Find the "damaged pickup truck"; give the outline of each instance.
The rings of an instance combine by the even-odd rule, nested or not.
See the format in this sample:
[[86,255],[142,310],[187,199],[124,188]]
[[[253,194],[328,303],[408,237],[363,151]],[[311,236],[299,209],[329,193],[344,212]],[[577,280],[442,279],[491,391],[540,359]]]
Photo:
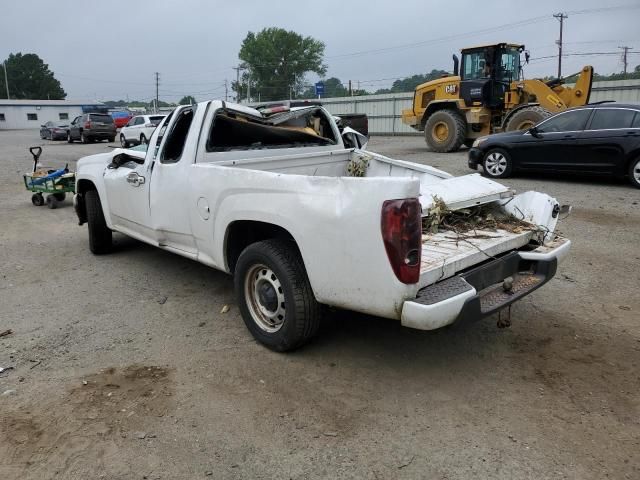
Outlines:
[[113,230],[234,275],[238,307],[249,330],[258,341],[276,351],[287,351],[307,343],[318,330],[323,304],[397,320],[406,327],[427,330],[485,317],[518,300],[550,280],[569,249],[570,241],[553,234],[561,207],[555,199],[538,192],[515,193],[507,187],[476,174],[455,177],[431,167],[389,158],[364,150],[366,138],[349,129],[340,130],[329,113],[320,106],[258,110],[221,101],[211,101],[176,108],[154,131],[146,152],[122,149],[86,157],[78,161],[75,206],[80,224],[88,223],[89,247],[96,255],[111,251]]

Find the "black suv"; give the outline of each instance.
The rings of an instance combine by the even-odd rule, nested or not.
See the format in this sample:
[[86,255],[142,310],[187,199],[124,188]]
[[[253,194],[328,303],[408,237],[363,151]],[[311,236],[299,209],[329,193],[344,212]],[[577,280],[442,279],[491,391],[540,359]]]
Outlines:
[[76,117],[69,126],[67,134],[67,140],[70,144],[75,140],[79,140],[83,143],[87,143],[98,140],[107,140],[114,143],[116,135],[116,128],[113,119],[110,114],[90,113]]

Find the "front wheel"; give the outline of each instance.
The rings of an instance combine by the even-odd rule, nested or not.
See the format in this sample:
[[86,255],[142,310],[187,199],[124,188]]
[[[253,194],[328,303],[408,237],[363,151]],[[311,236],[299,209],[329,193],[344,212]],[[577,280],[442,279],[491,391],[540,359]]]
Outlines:
[[43,193],[36,193],[32,195],[31,200],[33,205],[36,206],[43,206],[45,202],[44,198],[42,194]]
[[483,167],[485,175],[494,178],[505,178],[511,175],[513,168],[511,157],[509,155],[505,150],[496,148],[488,151],[485,155],[483,162]]
[[67,142],[69,143],[73,143],[73,139],[71,135],[71,132],[67,132]]
[[129,146],[129,142],[128,142],[123,134],[120,134],[120,143],[122,148],[128,148]]
[[447,109],[443,109],[432,113],[426,121],[424,131],[426,143],[432,151],[441,153],[457,151],[465,141],[467,124],[465,119],[458,111]]
[[80,137],[80,139],[81,143],[85,144],[89,143],[89,138],[86,136],[85,136],[84,132],[81,132]]
[[112,244],[112,232],[108,227],[106,223],[98,192],[94,190],[90,190],[85,193],[85,203],[89,236],[89,244],[91,252],[95,254],[102,254],[107,253],[111,250]]
[[234,282],[238,305],[245,324],[256,340],[273,350],[281,352],[293,350],[307,343],[318,331],[320,320],[320,307],[314,296],[300,255],[296,247],[292,242],[273,239],[255,243],[246,248],[239,257],[234,274]]
[[640,156],[633,161],[631,163],[629,171],[629,179],[632,185],[636,187],[636,188],[640,188]]

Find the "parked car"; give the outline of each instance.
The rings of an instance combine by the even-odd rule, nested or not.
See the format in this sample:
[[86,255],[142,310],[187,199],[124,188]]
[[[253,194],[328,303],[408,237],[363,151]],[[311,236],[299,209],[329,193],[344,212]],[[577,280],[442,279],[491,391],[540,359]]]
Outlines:
[[67,139],[70,144],[75,140],[79,140],[83,143],[88,143],[94,141],[108,140],[110,142],[115,142],[116,130],[113,119],[110,114],[90,113],[76,117],[69,126],[67,133]]
[[42,125],[40,131],[40,136],[42,139],[57,140],[63,140],[67,138],[67,131],[69,126],[68,122],[57,122],[49,121]]
[[640,105],[601,103],[567,110],[546,119],[528,130],[501,133],[479,138],[474,143],[468,154],[468,166],[474,170],[482,164],[485,176],[495,178],[504,178],[519,170],[532,171],[574,172],[588,174],[627,177],[634,186],[640,188]]
[[126,125],[120,131],[120,142],[123,148],[127,148],[131,145],[146,144],[151,137],[157,125],[164,119],[166,115],[141,115],[132,117]]
[[[250,333],[259,341],[278,352],[303,346],[318,330],[323,304],[389,318],[407,327],[426,330],[483,318],[517,301],[552,278],[560,261],[568,254],[571,242],[553,234],[561,210],[558,202],[547,194],[530,191],[518,195],[510,188],[476,174],[457,177],[428,166],[390,158],[364,150],[367,138],[346,127],[341,133],[331,114],[320,106],[285,109],[269,113],[219,100],[178,107],[153,131],[147,151],[117,150],[81,158],[77,163],[75,207],[80,224],[88,223],[89,249],[95,254],[107,254],[111,249],[113,230],[234,275],[238,308]],[[473,235],[461,235],[461,224],[449,227],[440,214],[457,212],[473,230]],[[495,227],[497,218],[526,222],[514,228]]]
[[129,121],[132,117],[131,113],[127,111],[115,111],[110,113],[112,117],[116,128],[121,128],[125,126]]

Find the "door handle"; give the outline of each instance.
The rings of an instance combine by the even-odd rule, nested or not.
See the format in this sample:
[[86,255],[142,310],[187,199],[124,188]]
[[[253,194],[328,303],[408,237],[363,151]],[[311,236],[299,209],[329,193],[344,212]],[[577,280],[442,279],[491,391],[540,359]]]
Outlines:
[[141,176],[136,172],[132,172],[128,174],[126,178],[127,182],[135,187],[137,187],[145,183],[145,177]]

